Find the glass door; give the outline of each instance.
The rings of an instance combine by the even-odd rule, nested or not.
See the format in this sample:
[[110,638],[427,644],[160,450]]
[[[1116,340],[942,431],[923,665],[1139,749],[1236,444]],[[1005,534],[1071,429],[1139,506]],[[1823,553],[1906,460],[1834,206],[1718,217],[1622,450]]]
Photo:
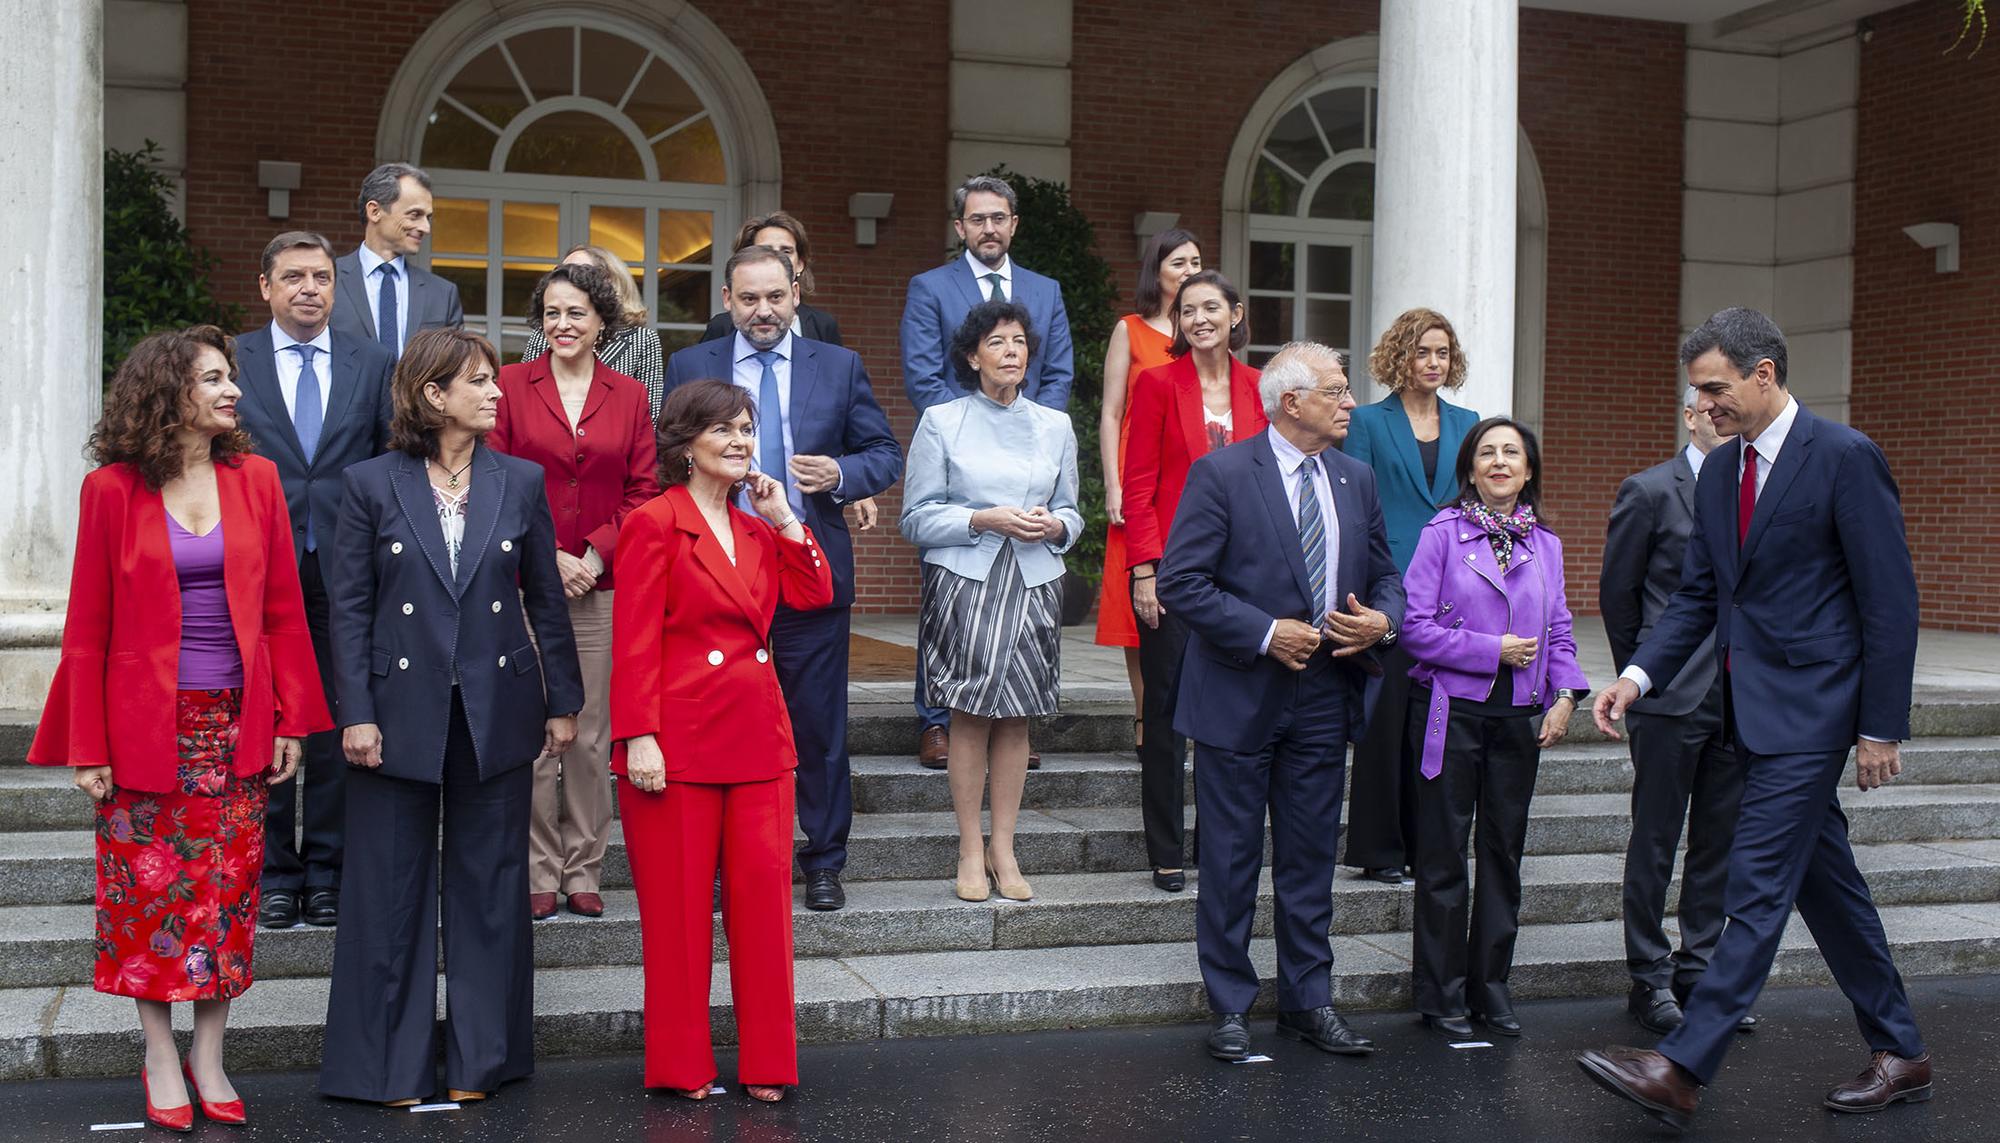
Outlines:
[[[1353,357],[1367,352],[1364,299],[1369,272],[1370,241],[1365,233],[1338,233],[1323,225],[1290,233],[1273,233],[1267,226],[1251,243],[1247,306],[1252,334],[1247,360],[1261,367],[1286,341],[1311,339]],[[1366,369],[1350,364],[1351,377]]]

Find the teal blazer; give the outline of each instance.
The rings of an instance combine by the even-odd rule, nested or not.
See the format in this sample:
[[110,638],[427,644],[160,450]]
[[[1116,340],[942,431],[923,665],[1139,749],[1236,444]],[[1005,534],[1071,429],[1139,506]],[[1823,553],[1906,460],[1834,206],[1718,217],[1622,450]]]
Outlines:
[[1439,460],[1435,479],[1426,484],[1417,442],[1399,396],[1393,393],[1379,401],[1353,410],[1342,452],[1369,465],[1375,472],[1392,558],[1399,572],[1407,571],[1422,529],[1457,491],[1454,468],[1462,441],[1480,419],[1476,412],[1450,403],[1440,394]]

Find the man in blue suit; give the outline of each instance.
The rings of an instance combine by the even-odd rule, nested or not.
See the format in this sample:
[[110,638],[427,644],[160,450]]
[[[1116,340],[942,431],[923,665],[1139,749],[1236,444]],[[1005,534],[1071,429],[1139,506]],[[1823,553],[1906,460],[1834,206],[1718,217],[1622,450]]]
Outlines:
[[[947,359],[947,346],[973,306],[989,300],[1013,301],[1026,306],[1041,346],[1029,360],[1021,391],[1026,398],[1053,409],[1065,411],[1074,376],[1072,341],[1059,283],[1011,262],[1009,251],[1019,223],[1017,194],[1007,181],[991,176],[975,176],[954,191],[953,226],[965,249],[961,257],[911,278],[899,334],[905,394],[919,417],[929,408],[965,396]],[[929,706],[920,666],[913,701],[920,720],[919,761],[928,768],[943,769],[948,749],[949,712]]]
[[1764,983],[1795,903],[1849,1002],[1873,1055],[1868,1069],[1828,1093],[1824,1104],[1835,1111],[1866,1112],[1931,1096],[1931,1065],[1866,883],[1856,868],[1837,791],[1850,748],[1856,752],[1858,788],[1875,789],[1901,772],[1898,742],[1908,735],[1919,603],[1897,490],[1881,450],[1864,435],[1804,409],[1786,390],[1786,343],[1775,322],[1753,310],[1732,307],[1712,316],[1683,342],[1680,358],[1698,395],[1696,412],[1739,439],[1718,446],[1703,463],[1680,587],[1618,680],[1596,700],[1595,719],[1605,733],[1656,680],[1673,680],[1710,634],[1724,689],[1723,718],[1744,766],[1744,785],[1727,880],[1725,925],[1706,969],[1686,1001],[1683,1022],[1652,1051],[1613,1047],[1579,1057],[1587,1075],[1671,1125],[1684,1127]]
[[816,910],[836,910],[846,903],[840,881],[853,814],[846,733],[850,621],[854,590],[852,544],[840,505],[882,493],[901,476],[903,457],[859,357],[851,350],[794,336],[791,329],[799,294],[790,260],[770,247],[748,246],[734,254],[725,265],[723,298],[736,328],[733,337],[696,344],[674,353],[668,361],[665,392],[700,379],[727,379],[748,390],[757,401],[757,468],[784,480],[790,501],[831,562],[836,594],[831,607],[802,612],[780,605],[771,632],[772,654],[791,718],[799,756],[795,803],[805,843],[797,856],[806,878],[806,906]]
[[[296,231],[280,234],[264,248],[259,286],[272,314],[271,323],[243,335],[237,342],[241,421],[260,452],[277,464],[286,495],[310,633],[331,709],[333,680],[327,586],[319,555],[320,542],[332,542],[346,467],[383,451],[391,412],[390,381],[396,358],[372,340],[331,330],[337,285],[334,252],[325,237],[315,233]],[[344,764],[336,731],[307,737],[301,777],[270,791],[260,922],[268,928],[289,928],[301,921],[320,926],[336,924],[344,842]],[[303,841],[296,830],[303,795]]]
[[1174,729],[1197,743],[1197,811],[1201,829],[1197,937],[1202,972],[1215,1022],[1206,1046],[1216,1059],[1243,1060],[1251,1050],[1246,1015],[1260,988],[1249,950],[1268,813],[1271,822],[1280,1034],[1339,1054],[1367,1054],[1375,1044],[1352,1030],[1331,1005],[1331,902],[1348,743],[1362,737],[1380,669],[1373,648],[1393,642],[1405,608],[1402,583],[1391,556],[1372,469],[1333,448],[1344,436],[1354,401],[1339,355],[1323,346],[1299,343],[1285,347],[1268,363],[1258,383],[1270,429],[1194,462],[1159,570],[1159,598],[1191,631]]
[[413,263],[431,229],[433,202],[430,178],[422,169],[403,163],[388,163],[375,168],[363,181],[356,205],[365,227],[362,245],[337,261],[340,301],[333,324],[343,336],[376,340],[398,359],[411,334],[426,328],[461,328],[465,321],[457,285]]

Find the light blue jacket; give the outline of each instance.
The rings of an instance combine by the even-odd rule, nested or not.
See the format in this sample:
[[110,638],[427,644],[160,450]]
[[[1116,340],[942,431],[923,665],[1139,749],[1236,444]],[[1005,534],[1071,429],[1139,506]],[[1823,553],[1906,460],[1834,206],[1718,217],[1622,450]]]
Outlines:
[[[923,549],[923,559],[969,579],[983,581],[1005,543],[1011,543],[1025,584],[1031,588],[1059,579],[1064,569],[1062,554],[1078,540],[1084,524],[1078,508],[1077,444],[1068,416],[1021,396],[1005,407],[977,391],[925,411],[910,446],[904,477],[904,506],[899,525],[904,537]],[[997,506],[1046,507],[1066,526],[1066,535],[1058,543],[1015,541],[996,532],[971,533],[970,522],[975,511]]]
[[1420,533],[1457,490],[1454,468],[1463,439],[1480,420],[1479,414],[1439,398],[1439,459],[1434,480],[1426,483],[1416,438],[1399,396],[1393,393],[1379,401],[1353,410],[1342,452],[1374,468],[1392,556],[1399,572],[1407,572]]

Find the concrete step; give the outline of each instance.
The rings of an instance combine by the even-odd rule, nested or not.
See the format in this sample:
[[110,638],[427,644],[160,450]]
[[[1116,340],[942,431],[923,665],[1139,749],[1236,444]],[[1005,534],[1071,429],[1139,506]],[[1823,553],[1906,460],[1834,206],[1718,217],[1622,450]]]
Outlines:
[[[1613,793],[1630,792],[1632,769],[1627,743],[1604,740],[1565,743],[1542,752],[1536,786],[1536,795]],[[1910,740],[1902,746],[1904,772],[1898,784],[1949,785],[1976,784],[2000,784],[2000,737],[1930,737]],[[1842,786],[1853,786],[1854,770],[1851,755]]]
[[[1896,785],[1863,793],[1850,784],[1841,788],[1840,797],[1853,843],[1920,842],[1941,839],[2000,839],[2000,784]],[[1525,852],[1532,855],[1623,852],[1630,834],[1630,799],[1625,794],[1541,795],[1533,799]]]
[[[795,966],[800,1039],[818,1042],[1198,1020],[1207,1015],[1195,950],[1187,941],[1061,949],[1011,949],[803,958]],[[125,1075],[140,1047],[131,1001],[72,986],[0,990],[0,1079]],[[537,1052],[544,1057],[641,1051],[643,971],[629,966],[547,969],[536,974]],[[1621,932],[1616,921],[1525,926],[1510,983],[1515,997],[1603,996],[1609,1008],[1626,987]],[[231,1007],[230,1062],[237,1070],[316,1067],[328,993],[324,978],[260,981]],[[1900,970],[1907,975],[1959,975],[2000,969],[2000,904],[1890,906],[1881,912]],[[1380,1012],[1355,1020],[1362,1032],[1381,1020],[1409,1019],[1409,937],[1401,932],[1335,937],[1334,1002],[1349,1013]],[[1830,978],[1804,924],[1794,919],[1783,940],[1771,980],[1778,985],[1825,984]],[[718,1043],[734,1042],[726,962],[712,977],[711,1020]],[[1256,939],[1251,954],[1266,982],[1258,1010],[1274,1006],[1272,942]],[[188,1006],[176,1006],[176,1018],[186,1027]]]

